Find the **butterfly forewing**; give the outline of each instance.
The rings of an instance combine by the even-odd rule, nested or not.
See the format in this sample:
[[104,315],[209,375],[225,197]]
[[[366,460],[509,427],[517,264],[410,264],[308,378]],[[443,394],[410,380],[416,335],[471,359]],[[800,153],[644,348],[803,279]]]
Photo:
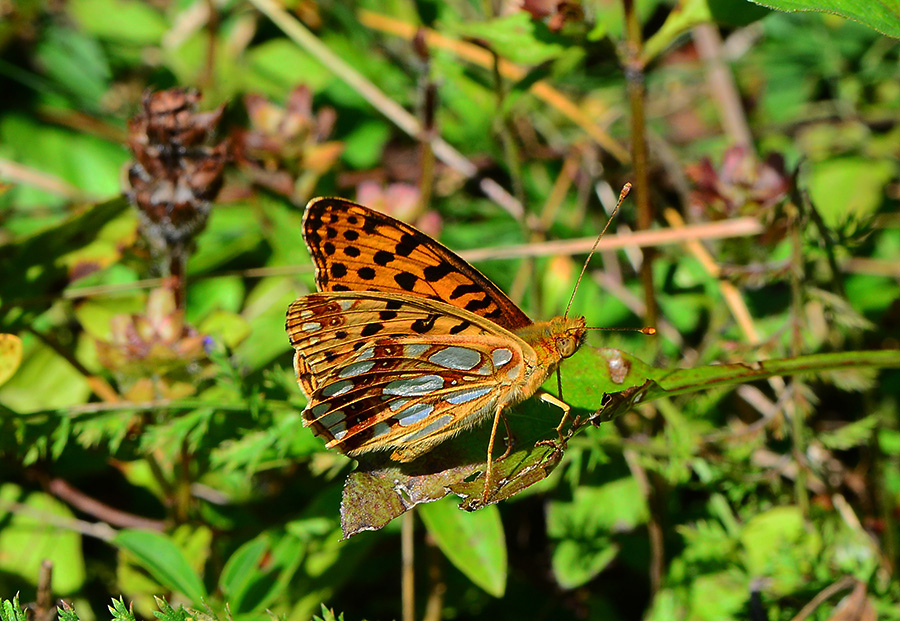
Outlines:
[[416,296],[442,301],[485,318],[511,331],[530,325],[531,321],[507,296],[485,277],[450,250],[412,227],[391,217],[339,198],[318,198],[309,203],[304,217],[303,235],[317,268],[316,278],[319,291],[376,291]]
[[381,449],[394,449],[394,458],[404,461],[417,457],[447,437],[494,414],[498,403],[512,402],[513,387],[522,384],[536,362],[534,350],[522,340],[492,322],[441,302],[401,295],[370,292],[312,294],[295,301],[288,313],[287,328],[296,351],[295,364],[300,384],[309,399],[303,421],[331,446],[349,454]]

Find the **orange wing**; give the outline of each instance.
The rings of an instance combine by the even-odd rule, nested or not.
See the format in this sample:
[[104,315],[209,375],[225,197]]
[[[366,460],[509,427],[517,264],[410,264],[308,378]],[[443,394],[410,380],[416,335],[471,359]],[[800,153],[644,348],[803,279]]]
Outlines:
[[316,198],[307,205],[303,223],[303,237],[316,265],[316,282],[320,291],[372,291],[419,296],[442,301],[490,320],[512,332],[533,323],[503,292],[473,267],[447,248],[409,225],[381,213],[340,198]]

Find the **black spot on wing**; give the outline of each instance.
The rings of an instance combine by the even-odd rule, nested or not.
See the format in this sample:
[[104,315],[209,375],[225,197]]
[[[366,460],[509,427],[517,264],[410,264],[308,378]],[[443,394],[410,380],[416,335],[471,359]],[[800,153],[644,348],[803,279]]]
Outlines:
[[385,266],[389,263],[395,259],[393,254],[383,250],[378,250],[374,255],[373,259],[376,264],[381,266]]
[[344,264],[335,262],[331,266],[330,273],[332,278],[343,278],[347,273],[347,269]]
[[399,286],[406,291],[413,291],[415,284],[419,279],[413,274],[409,272],[403,271],[395,275],[394,279],[398,286]]
[[419,242],[416,240],[415,236],[409,233],[403,233],[400,240],[395,247],[395,253],[400,256],[407,257],[419,246]]
[[433,328],[435,321],[439,318],[439,314],[431,314],[425,319],[419,319],[413,322],[411,326],[412,330],[417,333],[423,334],[429,331]]
[[361,330],[360,334],[365,337],[368,337],[378,333],[384,328],[383,324],[377,323],[371,323],[373,324],[368,324]]
[[452,272],[453,272],[453,267],[445,262],[428,266],[423,270],[423,275],[427,281],[432,283],[440,280]]
[[449,333],[454,335],[462,332],[471,325],[469,321],[463,320],[458,324],[449,329]]
[[464,308],[469,311],[475,313],[479,311],[487,308],[491,305],[491,301],[487,298],[483,298],[479,299],[475,298],[467,302]]
[[483,289],[476,283],[468,283],[466,284],[458,285],[450,295],[450,299],[454,300],[465,295],[475,293],[484,293]]

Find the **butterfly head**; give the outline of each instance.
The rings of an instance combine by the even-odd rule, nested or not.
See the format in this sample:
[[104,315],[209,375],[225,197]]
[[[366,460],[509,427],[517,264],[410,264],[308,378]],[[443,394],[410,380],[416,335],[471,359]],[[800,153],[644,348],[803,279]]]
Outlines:
[[551,329],[557,354],[562,359],[570,357],[578,350],[585,340],[586,330],[584,317],[571,318],[563,317],[557,317],[551,321]]

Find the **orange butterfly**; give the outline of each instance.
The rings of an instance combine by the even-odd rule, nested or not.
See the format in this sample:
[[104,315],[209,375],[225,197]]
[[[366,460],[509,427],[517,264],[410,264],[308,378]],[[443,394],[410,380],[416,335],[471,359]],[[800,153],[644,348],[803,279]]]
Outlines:
[[[505,410],[535,394],[561,362],[576,352],[585,339],[585,318],[558,317],[546,322],[533,322],[507,296],[477,270],[435,240],[394,218],[339,198],[316,198],[307,205],[302,234],[316,266],[317,292],[297,299],[288,309],[286,329],[295,350],[294,365],[298,382],[308,401],[302,420],[332,448],[350,456],[378,450],[392,450],[391,460],[410,462],[458,433],[490,417],[494,418],[487,454],[484,499],[490,494],[494,439]],[[544,391],[540,398],[561,408],[565,414],[557,429],[560,438],[571,407]]]

